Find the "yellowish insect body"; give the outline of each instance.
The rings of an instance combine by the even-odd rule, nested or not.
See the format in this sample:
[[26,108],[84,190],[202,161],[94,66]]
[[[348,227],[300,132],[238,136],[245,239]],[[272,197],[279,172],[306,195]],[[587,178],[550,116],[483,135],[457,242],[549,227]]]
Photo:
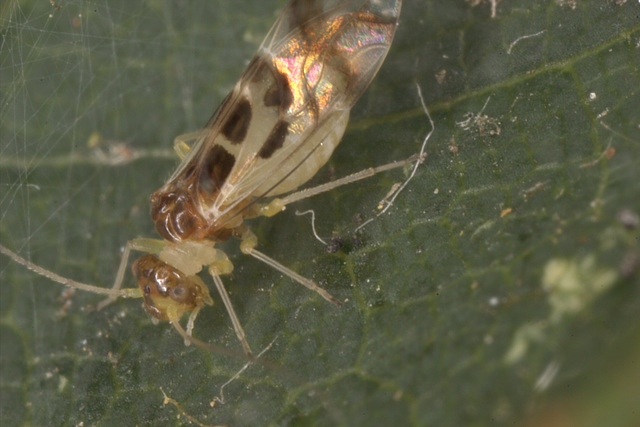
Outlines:
[[[151,216],[162,239],[134,239],[127,243],[113,288],[105,289],[68,280],[33,264],[0,245],[0,251],[36,272],[65,285],[110,296],[99,308],[119,297],[142,297],[144,309],[155,319],[169,321],[187,342],[211,349],[209,345],[191,336],[198,311],[213,302],[205,282],[196,275],[206,268],[229,314],[237,336],[249,358],[253,357],[243,329],[220,277],[231,272],[233,266],[223,251],[215,247],[216,243],[235,237],[240,240],[240,251],[265,263],[337,305],[342,303],[310,280],[301,276],[256,249],[259,241],[243,221],[259,216],[273,216],[291,203],[411,162],[421,163],[423,156],[413,156],[407,160],[369,169],[327,184],[286,195],[306,182],[325,164],[340,141],[348,122],[350,110],[377,73],[393,40],[401,8],[401,0],[292,0],[286,7],[236,85],[201,132],[175,140],[175,151],[183,161],[167,182],[151,196]],[[132,264],[132,271],[138,282],[138,289],[121,289],[131,250],[147,253]],[[190,311],[186,332],[180,324],[180,318]]]

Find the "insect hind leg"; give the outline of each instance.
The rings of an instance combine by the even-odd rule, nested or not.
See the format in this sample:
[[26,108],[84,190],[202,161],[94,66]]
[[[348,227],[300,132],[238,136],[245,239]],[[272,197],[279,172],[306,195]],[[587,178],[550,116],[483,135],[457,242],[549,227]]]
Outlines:
[[338,306],[342,306],[343,302],[337,299],[324,289],[309,279],[302,276],[273,259],[262,253],[254,249],[250,249],[246,253],[275,269],[311,290],[317,293],[326,300]]
[[388,194],[383,201],[386,205],[379,215],[387,211],[397,196],[414,176],[419,165],[423,163],[427,155],[426,150],[426,145],[435,129],[435,124],[426,106],[420,86],[416,83],[417,92],[421,105],[430,125],[430,129],[424,138],[419,152],[404,160],[393,162],[373,168],[369,168],[336,180],[314,187],[295,192],[281,198],[276,198],[266,205],[260,206],[259,215],[270,217],[282,211],[288,204],[326,192],[342,186],[362,180],[373,176],[379,173],[408,165],[413,163],[414,167],[409,176],[402,184]]
[[292,193],[282,198],[275,198],[269,203],[260,207],[260,214],[269,217],[274,215],[283,210],[286,205],[332,190],[336,188],[362,180],[373,176],[379,173],[398,168],[417,162],[422,163],[426,157],[424,154],[415,154],[405,160],[397,161],[376,167],[368,168],[361,171],[333,181]]
[[277,261],[260,252],[255,249],[258,243],[256,235],[248,228],[245,227],[240,236],[241,242],[240,249],[243,253],[251,256],[268,265],[287,276],[320,295],[326,300],[338,306],[342,305],[343,302],[332,296],[332,295],[312,281],[302,276],[281,264]]

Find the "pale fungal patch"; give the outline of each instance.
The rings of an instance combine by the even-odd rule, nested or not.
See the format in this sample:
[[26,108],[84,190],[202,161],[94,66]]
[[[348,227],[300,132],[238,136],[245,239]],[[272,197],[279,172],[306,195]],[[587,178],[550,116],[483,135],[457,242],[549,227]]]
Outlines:
[[[163,406],[170,404],[176,407],[180,414],[186,417],[191,422],[201,427],[224,427],[212,424],[206,424],[194,416],[185,411],[178,401],[172,398],[164,391],[163,387],[158,387],[163,396]],[[239,378],[241,374],[245,372],[254,362],[248,362],[222,385],[219,390],[220,396],[216,396],[209,402],[209,406],[214,409],[216,403],[225,404],[226,402],[224,398],[224,388]],[[278,337],[278,335],[256,356],[256,360],[260,360],[265,353],[271,349]]]
[[515,333],[510,346],[504,357],[505,363],[514,364],[524,358],[531,346],[538,343],[544,343],[547,339],[548,329],[568,317],[576,315],[585,310],[598,298],[612,287],[618,277],[618,273],[614,269],[598,266],[594,253],[584,257],[571,259],[561,258],[555,258],[548,261],[544,268],[541,285],[546,294],[551,311],[547,319],[531,322],[519,328]]
[[[613,129],[609,126],[603,121],[602,120],[598,123],[603,127],[613,134],[625,140],[626,141],[636,144],[638,143],[638,140],[633,139]],[[640,122],[638,125],[639,129],[640,127]]]
[[541,190],[548,184],[548,180],[543,182],[539,181],[530,187],[522,191],[521,193],[526,201],[527,199]]
[[326,246],[329,244],[321,238],[318,234],[315,227],[315,214],[314,210],[307,210],[303,212],[298,211],[296,210],[295,212],[296,216],[300,216],[310,214],[311,218],[311,224],[312,230],[314,237],[324,245]]
[[547,365],[544,370],[537,379],[534,388],[535,391],[540,393],[545,391],[550,386],[557,375],[559,371],[561,366],[559,362],[554,360]]
[[483,3],[489,3],[491,7],[491,18],[495,18],[497,13],[497,7],[498,3],[502,0],[465,0],[471,7],[475,7]]
[[386,208],[392,204],[390,200],[398,191],[401,185],[401,183],[394,183],[389,190],[382,200],[378,203],[377,208],[378,210],[382,210]]
[[[226,403],[224,396],[224,389],[230,384],[239,378],[241,374],[249,368],[252,362],[247,362],[244,366],[233,375],[229,380],[222,384],[219,390],[219,396],[214,397],[211,403],[211,406],[214,406],[214,402],[218,402],[222,404]],[[279,335],[276,335],[272,341],[255,357],[259,360],[266,352],[270,350],[277,339]]]
[[531,34],[518,37],[517,39],[510,43],[509,47],[507,50],[507,54],[511,54],[511,53],[513,49],[517,44],[523,40],[530,38],[539,36],[545,33],[546,31],[547,30],[544,30]]
[[592,161],[588,162],[586,162],[580,165],[580,168],[590,167],[594,166],[604,159],[604,158],[611,159],[615,156],[617,150],[613,147],[611,147],[611,140],[610,140],[607,146],[597,158]]
[[[430,124],[430,130],[423,139],[417,158],[407,179],[399,186],[394,185],[391,190],[383,200],[378,205],[381,210],[376,216],[378,217],[384,214],[390,208],[397,197],[414,177],[418,167],[426,158],[426,147],[429,140],[435,130],[435,125],[426,106],[420,86],[416,83],[417,93],[422,109]],[[368,224],[372,222],[375,218],[371,218],[353,230],[356,232],[364,228]],[[385,208],[380,208],[381,204]]]
[[577,8],[577,0],[555,0],[558,5],[562,7],[568,7],[574,10]]
[[566,316],[576,314],[583,310],[598,297],[612,286],[617,278],[617,274],[615,270],[597,266],[595,255],[591,254],[583,258],[575,259],[553,259],[545,265],[542,281],[543,289],[547,292],[549,301],[552,311],[550,317],[551,322],[558,321]]
[[466,119],[462,121],[456,122],[456,125],[464,130],[474,132],[482,136],[485,135],[493,136],[500,135],[501,131],[500,122],[496,119],[483,113],[492,97],[488,97],[479,113],[474,113],[470,112],[466,114]]

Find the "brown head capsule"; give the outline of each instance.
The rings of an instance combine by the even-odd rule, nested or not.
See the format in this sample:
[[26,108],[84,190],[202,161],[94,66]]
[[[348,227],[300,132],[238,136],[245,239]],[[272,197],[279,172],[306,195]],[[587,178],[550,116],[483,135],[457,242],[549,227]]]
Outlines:
[[196,276],[186,276],[175,268],[161,261],[154,255],[148,254],[136,260],[132,265],[132,271],[137,280],[143,295],[143,306],[148,313],[156,319],[172,321],[178,320],[185,312],[201,308],[206,304],[212,305],[213,303],[207,288],[200,278]]

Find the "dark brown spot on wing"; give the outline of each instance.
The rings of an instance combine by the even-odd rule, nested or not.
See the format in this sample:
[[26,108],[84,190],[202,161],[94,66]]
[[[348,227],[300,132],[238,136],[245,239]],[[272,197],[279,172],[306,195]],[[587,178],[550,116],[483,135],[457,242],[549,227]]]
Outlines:
[[274,127],[271,132],[269,136],[263,145],[258,152],[258,156],[264,159],[270,158],[274,152],[283,146],[285,140],[288,133],[289,124],[285,121],[279,121]]
[[273,83],[266,92],[263,99],[264,105],[268,107],[279,106],[281,113],[285,112],[291,105],[294,99],[293,94],[286,75],[277,70],[274,70],[274,75],[275,79]]
[[221,130],[223,135],[233,144],[238,144],[244,141],[251,121],[252,113],[251,104],[247,98],[243,97],[234,107],[233,110],[225,120]]
[[211,194],[219,190],[226,180],[235,163],[235,157],[226,150],[220,145],[215,145],[207,154],[202,164],[203,169],[199,178],[199,190]]
[[264,56],[259,53],[252,58],[243,75],[243,79],[248,78],[253,83],[261,83],[265,81],[265,79],[269,78],[271,74],[268,63]]

